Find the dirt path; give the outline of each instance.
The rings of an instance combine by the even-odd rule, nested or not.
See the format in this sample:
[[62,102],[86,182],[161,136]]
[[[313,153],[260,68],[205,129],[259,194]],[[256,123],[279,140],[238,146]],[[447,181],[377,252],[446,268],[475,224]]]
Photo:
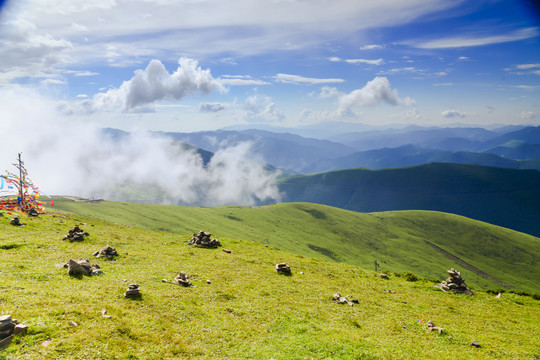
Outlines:
[[470,271],[484,278],[495,282],[508,289],[513,288],[513,286],[483,271],[452,254],[432,243],[426,240],[423,241],[427,244],[442,254],[447,258],[457,263],[465,268]]

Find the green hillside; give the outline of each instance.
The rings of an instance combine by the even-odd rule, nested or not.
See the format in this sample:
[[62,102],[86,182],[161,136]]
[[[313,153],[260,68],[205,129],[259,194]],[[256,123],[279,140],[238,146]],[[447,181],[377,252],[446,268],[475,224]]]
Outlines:
[[451,266],[462,269],[469,285],[478,288],[518,288],[540,293],[540,239],[529,235],[455,215],[428,211],[404,211],[364,214],[321,205],[304,203],[284,203],[260,207],[222,207],[210,208],[155,205],[103,201],[95,203],[82,202],[58,197],[54,208],[156,231],[165,231],[178,234],[190,234],[201,229],[210,229],[215,235],[254,241],[301,255],[357,265],[365,269],[372,269],[375,259],[383,268],[397,273],[412,272],[426,278],[442,279]]
[[283,180],[280,184],[284,202],[310,202],[328,205],[350,210],[366,212],[396,210],[432,210],[457,214],[538,236],[540,235],[540,171],[508,169],[482,166],[444,163],[434,163],[414,167],[378,170],[356,169],[337,171],[313,175],[293,177]]
[[[318,260],[265,247],[253,241],[239,240],[215,233],[229,253],[216,249],[195,248],[186,244],[189,236],[162,232],[154,232],[109,223],[79,215],[41,216],[37,218],[22,216],[23,228],[9,224],[10,213],[0,218],[0,315],[9,314],[28,327],[27,333],[15,335],[13,340],[0,354],[3,359],[358,359],[413,359],[426,358],[449,359],[534,359],[540,356],[539,336],[540,300],[507,292],[501,300],[491,294],[479,292],[471,296],[449,294],[433,288],[434,283],[423,281],[409,282],[391,275],[388,281],[355,266]],[[66,270],[53,265],[83,257],[102,267],[103,275],[77,278],[69,277]],[[124,204],[88,204],[143,211],[150,217],[171,214],[170,207],[146,212],[146,208]],[[108,243],[116,248],[121,256],[112,261],[94,258],[90,255]],[[62,241],[63,236],[77,223],[90,234],[83,242]],[[160,279],[171,280],[181,271],[185,271],[194,286],[188,287],[164,283]],[[124,298],[123,294],[129,283],[140,283],[142,297],[136,300]],[[339,293],[359,300],[352,306],[335,304],[331,295]],[[292,276],[277,275],[274,265],[284,261],[292,267]],[[441,334],[426,331],[428,319],[446,330]],[[209,213],[204,228],[212,231],[219,215]],[[314,211],[321,208],[296,206],[313,212],[305,214],[313,218],[323,216]],[[470,346],[472,340],[478,341],[481,348]],[[257,211],[275,211],[271,207]]]

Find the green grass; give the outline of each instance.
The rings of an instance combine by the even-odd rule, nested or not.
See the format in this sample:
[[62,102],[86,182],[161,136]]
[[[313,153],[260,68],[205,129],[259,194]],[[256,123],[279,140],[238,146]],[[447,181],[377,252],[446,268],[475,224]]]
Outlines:
[[[220,236],[254,241],[304,256],[348,263],[370,270],[375,259],[383,269],[398,273],[411,272],[425,278],[442,280],[446,275],[446,270],[452,267],[460,269],[469,286],[479,289],[500,288],[515,288],[540,293],[540,239],[532,236],[456,215],[427,211],[398,211],[366,214],[343,210],[322,205],[303,203],[284,203],[254,208],[246,207],[225,207],[209,208],[154,205],[114,202],[84,203],[58,197],[55,208],[156,231],[165,231],[178,234],[190,234],[201,229],[206,229]],[[448,255],[452,255],[462,260],[461,262]],[[471,266],[465,268],[463,261]]]
[[[393,276],[388,280],[379,279],[374,273],[351,265],[325,261],[284,252],[254,242],[216,234],[230,254],[218,249],[195,248],[185,244],[191,235],[149,231],[110,223],[80,215],[66,214],[69,218],[46,216],[35,218],[22,217],[25,227],[11,226],[8,218],[0,218],[0,245],[10,245],[0,248],[0,314],[9,314],[30,327],[26,335],[17,335],[12,343],[0,353],[0,357],[12,359],[271,359],[411,359],[426,358],[449,359],[461,358],[474,359],[532,359],[540,357],[539,335],[540,302],[529,297],[506,292],[504,299],[497,299],[490,293],[477,293],[471,296],[449,294],[433,289],[434,283],[423,281],[409,282]],[[66,270],[53,265],[83,256],[100,265],[105,274],[97,277],[70,278]],[[69,229],[80,222],[90,235],[85,241],[72,243],[61,240]],[[122,254],[114,261],[92,258],[91,254],[108,243]],[[190,276],[194,286],[186,288],[160,282],[163,278],[172,280],[182,269]],[[352,307],[332,303],[331,298],[334,292],[355,296],[361,303]],[[140,300],[125,299],[122,295],[130,282],[139,282],[143,296]],[[285,261],[292,267],[293,276],[280,276],[274,270],[274,264]],[[446,329],[443,335],[425,332],[427,319]],[[214,226],[206,218],[202,228],[214,232]],[[483,346],[477,350],[469,345],[473,339]],[[101,309],[106,309],[111,318],[101,317]],[[77,322],[77,327],[68,326],[69,320]],[[188,232],[199,231],[200,226]]]

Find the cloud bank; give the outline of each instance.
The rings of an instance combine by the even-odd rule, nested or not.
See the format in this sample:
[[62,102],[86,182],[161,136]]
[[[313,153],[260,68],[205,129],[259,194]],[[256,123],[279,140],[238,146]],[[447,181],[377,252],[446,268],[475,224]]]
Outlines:
[[118,200],[133,200],[177,204],[186,204],[212,206],[219,205],[252,205],[263,199],[280,199],[276,184],[276,174],[266,170],[264,162],[252,153],[250,143],[242,143],[235,146],[218,150],[207,165],[195,150],[175,142],[168,138],[142,131],[135,131],[128,135],[117,135],[105,132],[93,124],[80,123],[57,112],[56,104],[29,90],[0,91],[0,102],[5,105],[0,108],[0,133],[6,134],[0,155],[0,169],[13,170],[11,165],[20,151],[32,180],[44,193],[95,197]]

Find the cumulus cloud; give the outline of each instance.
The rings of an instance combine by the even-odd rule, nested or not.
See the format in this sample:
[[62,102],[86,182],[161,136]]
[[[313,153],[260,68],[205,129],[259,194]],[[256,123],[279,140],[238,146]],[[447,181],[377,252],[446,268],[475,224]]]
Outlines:
[[355,64],[359,64],[364,63],[362,64],[376,65],[380,65],[384,63],[384,60],[381,58],[372,60],[368,59],[346,59],[345,61],[346,63]]
[[0,101],[3,105],[0,109],[0,133],[5,134],[19,134],[21,129],[29,129],[24,136],[6,136],[3,142],[3,150],[0,154],[0,169],[12,170],[11,166],[18,152],[22,152],[30,177],[43,193],[105,198],[115,200],[142,200],[173,204],[187,204],[211,206],[218,205],[252,205],[261,199],[279,199],[276,183],[276,174],[266,170],[264,161],[252,153],[251,143],[241,143],[216,151],[211,161],[205,165],[200,155],[191,149],[185,148],[169,138],[142,131],[134,131],[124,136],[110,136],[92,123],[77,123],[57,112],[55,104],[26,89],[22,91],[0,91]]
[[335,79],[337,78],[332,79],[310,78],[297,75],[285,74],[280,73],[274,77],[277,83],[278,82],[292,84],[314,84],[337,83],[341,83],[345,81],[344,79]]
[[420,119],[421,115],[420,114],[416,108],[413,109],[408,111],[407,111],[403,114],[406,119],[415,120],[416,120]]
[[246,99],[243,107],[244,109],[244,116],[245,120],[250,121],[256,121],[279,122],[285,119],[285,115],[278,109],[275,104],[270,97],[263,95],[253,95]]
[[448,109],[450,110],[446,110],[441,113],[442,116],[448,118],[464,118],[468,115],[466,113],[453,109]]
[[414,105],[415,101],[408,97],[401,99],[398,95],[397,90],[391,88],[389,80],[385,77],[376,77],[372,80],[367,82],[363,88],[355,90],[350,93],[342,95],[339,99],[340,109],[349,109],[354,106],[372,106],[381,103],[386,103],[392,105]]
[[224,87],[212,76],[209,69],[201,69],[196,60],[182,57],[178,60],[179,65],[176,71],[170,75],[160,60],[152,60],[144,70],[136,70],[133,78],[122,83],[120,87],[96,94],[90,99],[79,102],[74,110],[80,110],[88,112],[103,111],[122,111],[146,110],[145,106],[164,100],[180,100],[185,97],[199,92],[204,95],[216,90],[225,91]]
[[223,110],[226,108],[225,104],[217,102],[213,103],[201,103],[199,107],[199,112],[207,113],[218,112]]

